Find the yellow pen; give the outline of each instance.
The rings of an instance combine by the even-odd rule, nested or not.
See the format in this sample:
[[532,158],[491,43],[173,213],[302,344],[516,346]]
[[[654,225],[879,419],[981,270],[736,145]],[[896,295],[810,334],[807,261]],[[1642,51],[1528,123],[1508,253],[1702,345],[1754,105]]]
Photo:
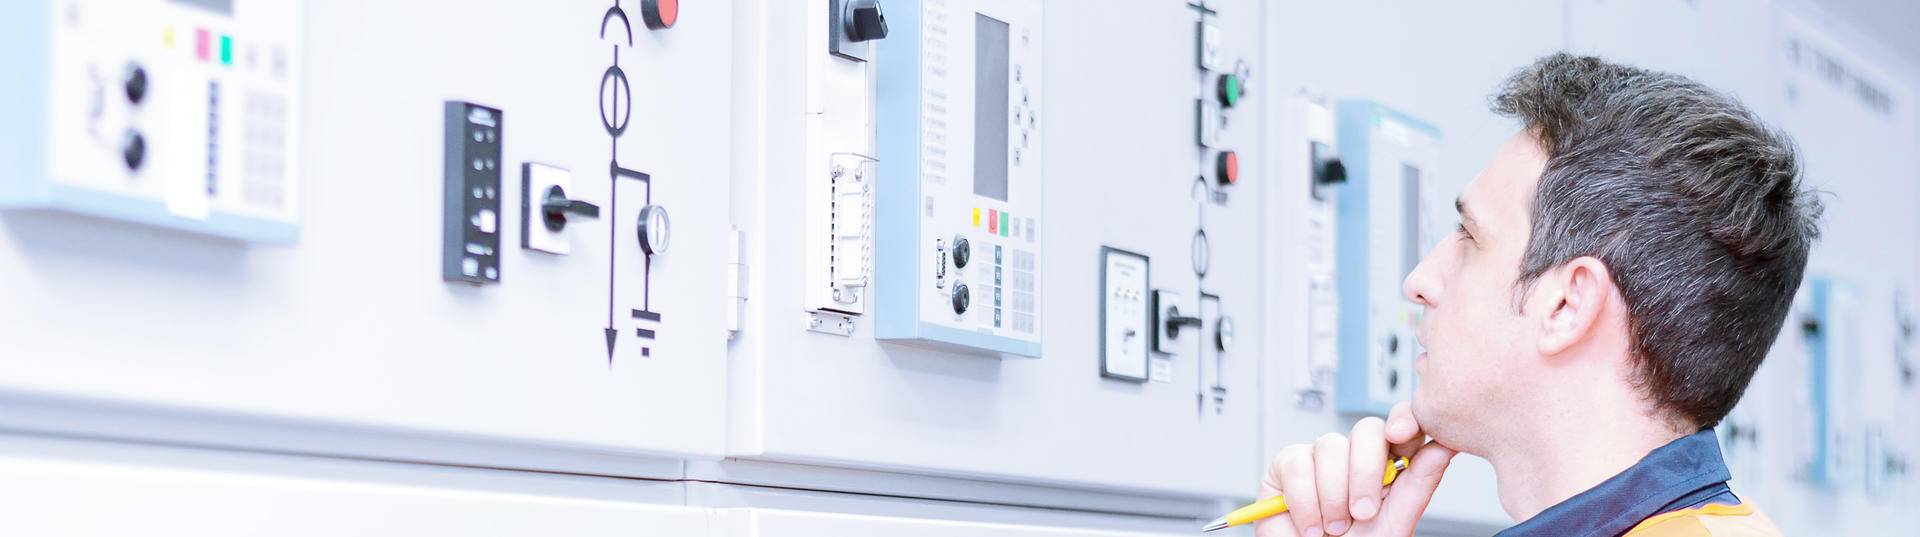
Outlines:
[[[1211,532],[1229,527],[1238,526],[1287,512],[1288,508],[1282,495],[1276,495],[1275,497],[1253,503],[1235,510],[1205,526],[1202,532]],[[1397,457],[1390,461],[1384,473],[1383,486],[1390,485],[1401,471],[1405,470],[1410,462],[1404,457]]]

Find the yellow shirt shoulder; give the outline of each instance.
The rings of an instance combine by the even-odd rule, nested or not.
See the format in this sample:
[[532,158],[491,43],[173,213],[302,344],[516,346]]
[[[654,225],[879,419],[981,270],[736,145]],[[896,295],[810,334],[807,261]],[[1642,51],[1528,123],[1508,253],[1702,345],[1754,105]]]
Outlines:
[[1771,520],[1749,503],[1735,505],[1711,504],[1697,508],[1685,509],[1662,514],[1645,520],[1626,533],[1626,537],[1775,537],[1783,535]]

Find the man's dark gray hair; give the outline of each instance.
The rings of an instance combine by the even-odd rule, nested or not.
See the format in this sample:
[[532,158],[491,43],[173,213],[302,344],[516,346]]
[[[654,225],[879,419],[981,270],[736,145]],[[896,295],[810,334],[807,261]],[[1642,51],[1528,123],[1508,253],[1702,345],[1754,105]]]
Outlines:
[[1786,135],[1765,125],[1735,99],[1682,76],[1615,64],[1596,58],[1560,53],[1542,58],[1511,76],[1492,100],[1493,111],[1522,120],[1549,156],[1531,207],[1532,226],[1518,281],[1524,295],[1544,272],[1586,255],[1606,264],[1627,305],[1633,354],[1639,366],[1635,379],[1656,407],[1702,430],[1717,425],[1739,400],[1782,325],[1802,276],[1822,208],[1812,192],[1801,190],[1795,145]]

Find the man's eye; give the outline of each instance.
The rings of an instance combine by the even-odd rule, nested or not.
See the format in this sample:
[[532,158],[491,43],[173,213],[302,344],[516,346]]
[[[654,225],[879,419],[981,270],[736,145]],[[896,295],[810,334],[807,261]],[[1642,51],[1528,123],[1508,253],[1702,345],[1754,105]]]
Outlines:
[[1456,233],[1469,240],[1473,240],[1473,237],[1469,231],[1464,227],[1464,223],[1457,226]]

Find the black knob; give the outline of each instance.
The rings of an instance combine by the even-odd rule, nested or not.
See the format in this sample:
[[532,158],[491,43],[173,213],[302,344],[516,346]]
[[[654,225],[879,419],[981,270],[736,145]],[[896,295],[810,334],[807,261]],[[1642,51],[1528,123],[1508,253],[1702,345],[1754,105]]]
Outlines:
[[1397,354],[1399,347],[1399,342],[1396,334],[1389,334],[1386,342],[1387,352],[1390,354]]
[[968,308],[970,304],[970,292],[968,286],[963,283],[956,283],[951,293],[951,299],[953,308],[956,314],[963,314]]
[[884,15],[877,0],[850,0],[846,5],[843,17],[847,41],[860,42],[880,39],[886,37],[888,33]]
[[970,259],[970,242],[963,236],[956,236],[953,243],[952,256],[954,264],[956,268],[964,268],[968,263]]
[[130,103],[137,105],[142,102],[148,89],[148,80],[147,75],[143,68],[136,64],[130,64],[124,76],[123,84],[125,94]]
[[597,218],[599,214],[599,206],[588,202],[569,199],[564,189],[558,185],[551,185],[547,191],[541,207],[544,224],[551,231],[561,231],[567,223],[567,212],[590,218]]
[[1198,317],[1181,315],[1177,307],[1169,307],[1166,313],[1167,317],[1165,320],[1165,331],[1168,336],[1172,338],[1178,338],[1182,326],[1189,326],[1198,327],[1203,324],[1203,320]]
[[1342,161],[1329,145],[1321,142],[1313,142],[1310,148],[1313,179],[1316,184],[1324,185],[1347,182],[1347,170]]
[[137,131],[129,130],[124,137],[122,147],[122,157],[129,170],[138,170],[144,162],[145,152],[144,137]]

